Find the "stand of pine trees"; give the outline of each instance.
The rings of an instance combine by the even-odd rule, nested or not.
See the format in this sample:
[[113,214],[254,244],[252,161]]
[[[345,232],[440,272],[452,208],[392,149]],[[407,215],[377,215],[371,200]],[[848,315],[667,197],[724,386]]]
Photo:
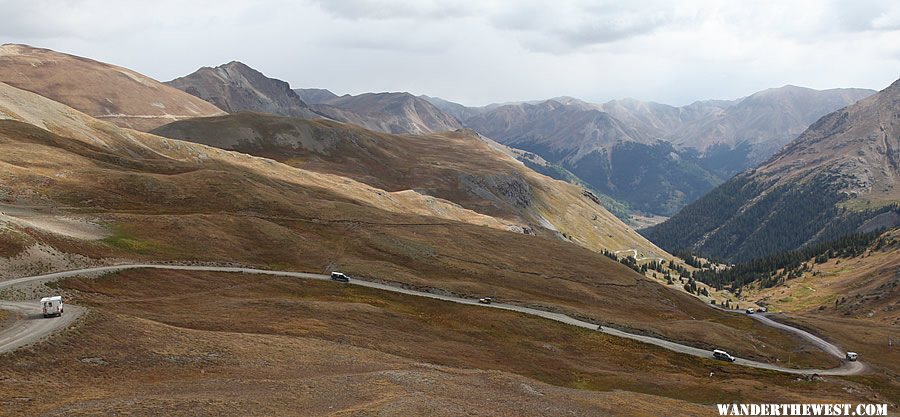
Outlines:
[[879,248],[885,244],[879,238],[884,230],[874,231],[875,232],[851,234],[833,240],[812,245],[798,250],[781,252],[762,258],[739,264],[723,270],[707,269],[695,271],[693,277],[719,290],[727,287],[734,292],[751,283],[758,282],[760,287],[768,288],[783,282],[787,279],[800,277],[803,272],[811,270],[814,263],[823,263],[832,258],[845,258],[858,256],[864,253],[875,242],[874,247]]

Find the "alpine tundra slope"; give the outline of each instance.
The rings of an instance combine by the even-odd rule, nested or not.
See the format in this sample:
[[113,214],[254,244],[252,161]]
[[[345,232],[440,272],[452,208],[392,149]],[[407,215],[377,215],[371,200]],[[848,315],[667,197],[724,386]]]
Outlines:
[[[673,351],[699,357],[714,359],[712,351],[697,348],[653,337],[634,334],[604,326],[599,329],[596,324],[576,319],[566,315],[522,306],[502,303],[481,303],[477,300],[420,291],[365,280],[351,279],[347,284],[480,307],[508,310],[545,318],[566,324],[596,330],[613,336],[630,339],[657,346]],[[0,353],[8,352],[20,347],[37,341],[54,331],[65,328],[84,312],[83,308],[70,306],[72,313],[57,319],[38,320],[40,313],[37,302],[26,303],[1,301],[0,308],[19,312],[19,318],[14,325],[0,332]],[[267,270],[239,267],[196,266],[145,264],[126,264],[82,269],[18,278],[0,283],[0,290],[18,285],[48,282],[64,278],[85,275],[95,275],[140,268],[197,271],[275,275],[315,280],[332,281],[329,275],[284,271]],[[867,368],[861,361],[843,361],[840,367],[829,369],[793,369],[766,363],[737,358],[733,364],[749,367],[803,375],[856,375],[864,372]],[[833,355],[843,359],[845,355],[840,348],[807,332],[767,319],[759,319],[762,323],[793,332]]]

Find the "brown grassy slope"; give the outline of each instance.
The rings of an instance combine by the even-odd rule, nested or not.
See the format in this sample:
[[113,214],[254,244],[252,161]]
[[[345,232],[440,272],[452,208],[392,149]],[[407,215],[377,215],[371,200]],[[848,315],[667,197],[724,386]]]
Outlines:
[[[118,413],[173,416],[222,415],[232,416],[311,415],[433,415],[437,416],[480,415],[503,416],[552,415],[713,415],[709,408],[665,398],[619,391],[601,393],[556,387],[510,373],[436,366],[364,348],[310,338],[184,329],[113,313],[94,313],[82,328],[53,340],[41,350],[1,357],[0,404],[10,415],[92,415]],[[58,376],[58,369],[66,369],[65,383]]]
[[307,170],[346,176],[373,186],[390,191],[413,190],[451,201],[471,210],[517,223],[524,223],[539,231],[544,227],[554,228],[577,243],[594,250],[607,249],[611,250],[636,249],[649,258],[671,257],[628,227],[591,198],[579,187],[538,174],[473,133],[460,131],[428,135],[388,135],[334,122],[319,120],[312,121],[253,113],[240,113],[226,116],[179,121],[156,129],[152,132],[164,136],[274,159]]
[[825,315],[867,320],[883,324],[900,325],[900,229],[884,233],[863,255],[849,258],[833,258],[823,263],[817,263],[811,258],[807,263],[813,267],[798,278],[790,279],[783,284],[771,288],[754,290],[745,294],[752,300],[769,304],[775,311],[798,312],[814,312]]
[[860,359],[866,363],[871,372],[867,375],[850,378],[865,383],[870,376],[877,376],[893,382],[893,389],[898,389],[897,385],[900,380],[900,336],[897,325],[874,322],[869,320],[825,315],[812,312],[800,312],[785,316],[777,315],[775,319],[818,334],[825,335],[827,339],[847,350],[857,352]]
[[[560,240],[518,234],[472,224],[482,219],[490,226],[496,220],[435,200],[384,192],[344,178],[306,171],[270,161],[117,128],[28,93],[0,88],[0,94],[16,98],[18,117],[28,121],[40,114],[44,126],[73,135],[66,138],[18,121],[0,121],[0,169],[6,194],[44,204],[67,206],[112,224],[115,235],[100,242],[82,242],[46,236],[40,239],[63,251],[102,258],[228,262],[319,272],[339,268],[358,275],[474,295],[490,294],[505,300],[542,305],[591,317],[598,321],[641,330],[708,347],[727,347],[744,357],[773,361],[793,353],[794,364],[834,365],[822,353],[791,337],[741,317],[714,311],[690,296],[669,290],[596,253]],[[25,109],[41,109],[22,117]]]
[[[3,174],[7,178],[1,191],[8,199],[23,198],[91,207],[115,206],[121,209],[155,208],[156,212],[192,212],[195,203],[210,209],[216,208],[251,211],[262,205],[273,213],[290,208],[305,210],[297,202],[308,200],[328,216],[339,216],[340,212],[329,211],[335,201],[351,201],[366,208],[375,207],[389,212],[427,215],[505,229],[507,225],[497,220],[434,198],[413,193],[388,193],[343,177],[312,173],[266,160],[203,146],[170,140],[118,127],[92,118],[75,110],[25,91],[0,83],[0,119],[12,118],[4,123],[6,135]],[[253,178],[263,187],[257,189],[258,195],[240,192]],[[198,200],[196,187],[206,187],[204,192],[217,194],[217,200]],[[85,166],[94,170],[87,181]],[[60,194],[51,199],[52,187]],[[221,186],[222,193],[208,187]]]
[[812,270],[795,279],[789,279],[783,285],[745,293],[750,300],[768,304],[773,310],[789,312],[792,322],[826,336],[847,350],[859,352],[867,363],[890,371],[894,376],[900,373],[900,289],[900,230],[887,232],[863,255],[850,258],[834,258],[818,265],[811,259]]
[[25,90],[31,91],[121,126],[146,131],[171,121],[187,118],[224,114],[221,110],[207,102],[128,69],[50,50],[30,47],[25,45],[7,44],[0,46],[0,81]]
[[[408,397],[407,407],[421,407],[463,394],[462,406],[493,415],[547,413],[549,408],[576,409],[578,414],[609,414],[595,403],[572,398],[570,388],[595,391],[594,398],[616,397],[634,400],[619,412],[704,415],[714,412],[688,403],[710,404],[720,402],[871,402],[892,394],[885,386],[876,392],[860,384],[836,379],[809,381],[775,373],[750,370],[710,360],[701,360],[512,312],[494,311],[337,284],[274,277],[166,271],[131,271],[94,280],[70,279],[62,284],[79,303],[90,305],[95,314],[77,334],[53,340],[54,347],[40,355],[19,354],[11,365],[17,385],[0,383],[0,391],[41,384],[46,373],[57,367],[69,370],[69,383],[48,391],[30,410],[78,410],[119,407],[127,398],[139,398],[138,407],[156,408],[163,393],[175,393],[167,406],[181,405],[188,399],[213,408],[227,402],[242,410],[275,413],[287,403],[262,391],[278,389],[282,395],[306,386],[295,405],[301,414],[314,414],[325,405],[371,413]],[[355,387],[340,391],[343,402],[331,403],[337,393],[327,394],[333,378]],[[409,396],[409,382],[424,378],[430,382],[415,387],[425,392]],[[516,392],[525,393],[518,404],[504,402]],[[468,380],[472,386],[460,393],[456,379]],[[488,376],[495,384],[480,384],[478,375]],[[383,372],[396,377],[389,383],[382,380]]]

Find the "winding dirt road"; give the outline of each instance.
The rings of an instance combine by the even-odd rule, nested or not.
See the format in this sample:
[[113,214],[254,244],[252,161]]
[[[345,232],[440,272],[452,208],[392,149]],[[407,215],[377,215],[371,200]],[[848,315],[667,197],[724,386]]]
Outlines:
[[44,318],[39,301],[34,301],[24,302],[0,301],[0,309],[7,310],[15,316],[15,320],[11,326],[0,331],[0,353],[11,351],[23,346],[29,345],[40,341],[57,331],[66,328],[86,311],[82,306],[65,305],[65,311],[62,316],[53,318]]
[[[67,303],[65,314],[59,319],[42,319],[39,303],[35,301],[27,303],[0,301],[0,308],[11,310],[20,317],[13,326],[0,332],[0,354],[40,340],[55,331],[66,327],[86,310]],[[283,271],[276,271],[237,267],[192,266],[143,264],[121,265],[89,268],[21,278],[0,282],[0,290],[22,284],[47,282],[69,277],[113,272],[131,269],[158,269],[257,274],[330,281],[328,275]],[[796,369],[739,358],[733,363],[737,365],[801,375],[852,375],[862,373],[867,369],[862,362],[852,362],[844,360],[844,352],[836,346],[810,333],[772,320],[759,314],[753,317],[764,324],[794,333],[842,360],[842,366],[830,369]],[[536,316],[579,327],[596,330],[597,325],[562,314],[504,303],[481,304],[477,300],[425,292],[364,280],[352,279],[346,285],[355,285],[387,291],[480,307],[508,310]],[[634,334],[603,326],[601,332],[614,336],[638,341],[693,356],[713,359],[711,351],[697,348],[653,337]]]

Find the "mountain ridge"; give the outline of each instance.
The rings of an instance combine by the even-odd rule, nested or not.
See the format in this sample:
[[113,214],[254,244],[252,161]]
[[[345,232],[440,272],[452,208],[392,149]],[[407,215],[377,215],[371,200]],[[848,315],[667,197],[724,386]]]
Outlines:
[[226,116],[199,119],[165,125],[152,132],[161,136],[203,144],[269,158],[312,171],[346,176],[369,185],[392,192],[415,192],[444,199],[481,214],[492,216],[514,225],[523,225],[526,232],[557,237],[598,251],[636,248],[647,256],[669,258],[670,256],[634,232],[601,205],[589,192],[578,186],[546,177],[535,172],[494,143],[466,130],[419,135],[393,135],[325,120],[307,120],[252,113],[239,113]]
[[229,113],[241,111],[259,111],[288,116],[308,118],[321,117],[291,89],[289,84],[283,81],[267,77],[260,72],[239,61],[232,61],[216,67],[203,67],[191,74],[169,81],[165,83],[214,104]]
[[212,104],[184,93],[132,70],[114,65],[46,49],[17,44],[5,44],[0,47],[0,82],[47,97],[83,111],[95,117],[102,118],[123,127],[146,131],[175,120],[187,118],[225,114],[222,110]]
[[[810,243],[835,238],[855,231],[878,218],[889,220],[900,202],[900,111],[900,82],[895,82],[874,95],[820,118],[797,138],[759,167],[737,175],[665,222],[645,230],[642,234],[669,250],[692,251],[722,259],[745,261],[780,251],[796,249]],[[886,227],[897,226],[894,221],[879,223]]]

